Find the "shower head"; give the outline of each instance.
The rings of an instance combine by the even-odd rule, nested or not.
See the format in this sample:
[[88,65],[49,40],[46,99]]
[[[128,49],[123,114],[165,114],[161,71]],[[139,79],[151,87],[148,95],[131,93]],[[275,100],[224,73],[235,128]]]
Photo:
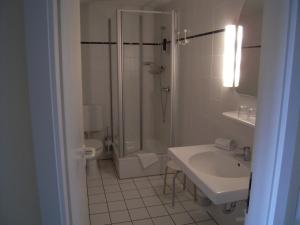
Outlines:
[[154,75],[158,75],[162,74],[165,70],[165,67],[161,65],[158,65],[153,62],[146,62],[143,64],[150,67],[148,71],[150,74]]

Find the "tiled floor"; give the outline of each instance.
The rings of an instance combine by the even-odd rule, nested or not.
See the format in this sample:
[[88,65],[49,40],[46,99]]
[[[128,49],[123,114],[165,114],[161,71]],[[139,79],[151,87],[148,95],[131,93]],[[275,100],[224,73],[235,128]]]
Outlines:
[[119,180],[116,174],[112,161],[108,160],[101,160],[98,166],[95,161],[88,163],[87,174],[87,179],[90,219],[92,225],[180,225],[217,225],[207,213],[205,208],[195,203],[190,193],[182,191],[180,183],[178,183],[175,208],[171,204],[171,199],[170,178],[168,181],[167,195],[162,195],[163,183],[163,176],[152,176],[140,178]]

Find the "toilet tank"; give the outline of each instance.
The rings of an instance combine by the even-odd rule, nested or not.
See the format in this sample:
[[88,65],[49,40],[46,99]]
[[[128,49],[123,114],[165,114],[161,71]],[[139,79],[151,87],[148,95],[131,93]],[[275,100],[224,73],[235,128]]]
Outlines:
[[101,105],[84,105],[83,107],[84,125],[84,130],[85,132],[100,131],[104,130],[104,123],[103,106]]

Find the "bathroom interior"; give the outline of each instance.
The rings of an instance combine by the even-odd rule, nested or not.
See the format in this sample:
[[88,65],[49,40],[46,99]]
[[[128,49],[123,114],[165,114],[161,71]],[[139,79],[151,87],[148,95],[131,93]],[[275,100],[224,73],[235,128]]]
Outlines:
[[90,219],[91,225],[111,224],[178,225],[190,224],[209,225],[233,225],[244,224],[248,195],[255,124],[260,52],[261,45],[260,41],[263,6],[263,0],[83,0],[80,5],[83,104],[85,145],[91,149],[91,156],[87,163],[87,183]]

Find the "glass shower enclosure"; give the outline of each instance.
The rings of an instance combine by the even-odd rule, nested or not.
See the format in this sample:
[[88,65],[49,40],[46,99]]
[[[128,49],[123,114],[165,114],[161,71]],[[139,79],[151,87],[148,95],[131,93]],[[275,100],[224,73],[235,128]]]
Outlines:
[[116,94],[113,97],[113,111],[114,145],[119,157],[131,156],[137,153],[143,152],[166,153],[168,147],[173,145],[174,141],[174,122],[176,107],[176,88],[175,65],[176,40],[175,37],[175,12],[148,11],[142,10],[126,10],[122,9],[117,11],[117,48],[118,70],[114,78],[113,92]]

